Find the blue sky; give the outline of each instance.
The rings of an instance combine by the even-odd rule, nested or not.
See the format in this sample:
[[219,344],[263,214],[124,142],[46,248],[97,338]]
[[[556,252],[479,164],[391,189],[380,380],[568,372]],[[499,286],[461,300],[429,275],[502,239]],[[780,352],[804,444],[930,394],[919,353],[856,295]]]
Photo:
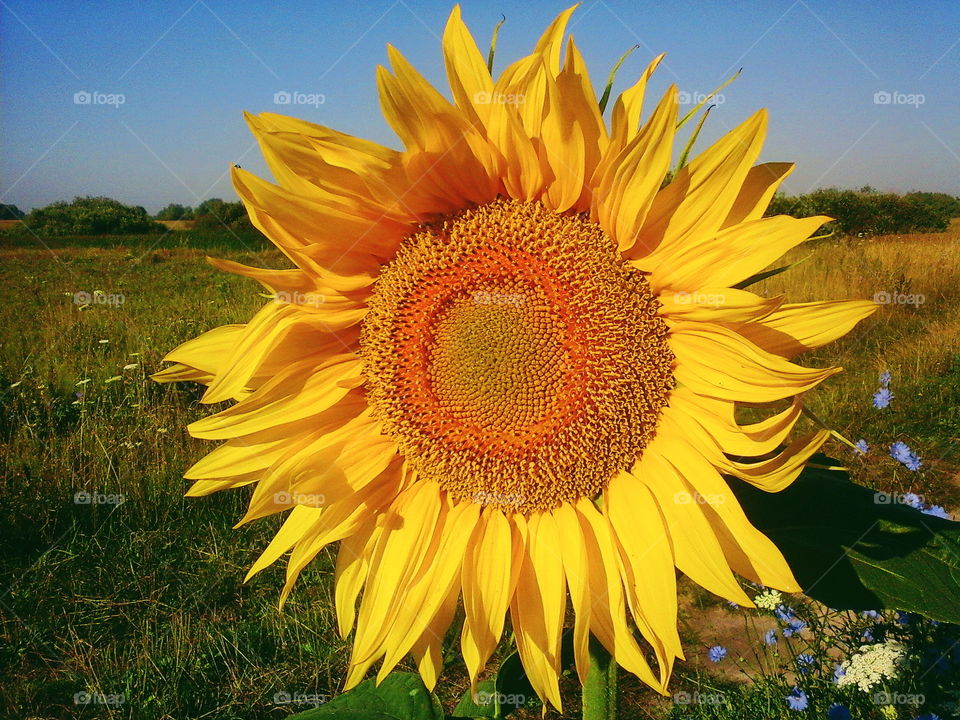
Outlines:
[[[386,60],[385,44],[394,43],[432,82],[445,87],[439,39],[452,3],[429,0],[371,0],[362,3],[195,0],[114,1],[0,0],[0,200],[26,209],[79,195],[107,195],[154,211],[172,201],[192,205],[207,197],[235,198],[226,170],[234,162],[261,175],[267,172],[243,120],[242,110],[284,112],[396,147],[398,143],[379,113],[374,67]],[[960,5],[953,0],[923,2],[792,0],[758,2],[585,0],[570,26],[599,86],[620,54],[636,43],[640,45],[621,70],[615,89],[631,84],[655,53],[668,52],[651,89],[659,95],[671,82],[690,95],[709,92],[740,66],[743,76],[726,89],[701,138],[701,148],[761,106],[770,109],[770,130],[762,161],[791,160],[799,166],[784,188],[794,194],[820,186],[858,187],[864,184],[896,191],[921,189],[960,192]],[[544,27],[566,2],[462,2],[465,19],[485,52],[493,25],[505,14],[495,71],[529,50]],[[312,104],[277,106],[274,95],[301,92]]]

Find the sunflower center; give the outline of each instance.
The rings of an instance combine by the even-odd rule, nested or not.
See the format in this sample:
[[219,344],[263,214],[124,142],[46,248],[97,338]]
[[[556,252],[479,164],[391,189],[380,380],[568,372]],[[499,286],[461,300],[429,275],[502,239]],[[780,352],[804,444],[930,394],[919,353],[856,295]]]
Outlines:
[[434,480],[456,497],[520,512],[549,509],[582,497],[596,497],[616,472],[631,466],[655,431],[657,419],[674,381],[666,325],[656,313],[659,306],[642,275],[625,263],[602,229],[582,215],[556,215],[538,203],[499,200],[425,225],[402,243],[396,257],[380,274],[359,337],[370,404],[419,476]]

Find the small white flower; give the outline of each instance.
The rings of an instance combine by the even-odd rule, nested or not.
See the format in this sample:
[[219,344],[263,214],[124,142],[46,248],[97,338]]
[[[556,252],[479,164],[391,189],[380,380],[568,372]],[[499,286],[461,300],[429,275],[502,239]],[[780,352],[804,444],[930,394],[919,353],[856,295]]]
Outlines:
[[841,669],[845,672],[837,680],[838,686],[856,685],[864,692],[868,692],[872,688],[885,680],[894,678],[905,658],[905,646],[901,643],[893,640],[882,643],[861,646],[859,651],[841,664]]
[[772,611],[783,602],[782,594],[778,590],[768,589],[759,594],[753,598],[754,604],[759,608],[765,610]]

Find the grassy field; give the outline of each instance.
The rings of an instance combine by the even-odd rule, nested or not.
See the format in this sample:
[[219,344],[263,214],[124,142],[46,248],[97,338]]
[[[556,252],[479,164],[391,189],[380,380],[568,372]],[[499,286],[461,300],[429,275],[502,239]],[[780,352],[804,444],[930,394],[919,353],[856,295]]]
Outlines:
[[[254,264],[283,267],[281,256],[248,238],[175,232],[162,237],[59,240],[42,247],[33,239],[0,240],[0,322],[4,328],[0,353],[0,431],[3,505],[0,509],[0,675],[0,718],[280,718],[305,707],[275,702],[275,693],[330,695],[339,691],[348,646],[337,636],[331,598],[332,552],[323,553],[302,578],[283,613],[275,609],[284,571],[275,566],[243,586],[244,572],[279,525],[276,517],[233,531],[248,494],[243,491],[185,500],[182,472],[213,446],[189,437],[183,427],[211,410],[198,408],[196,388],[155,384],[147,378],[170,348],[218,324],[246,321],[265,300],[257,284],[216,271],[203,260],[206,253]],[[889,491],[915,491],[956,513],[960,502],[960,224],[943,234],[825,241],[790,254],[802,264],[760,286],[766,294],[786,292],[792,300],[913,297],[913,304],[887,304],[843,340],[804,358],[806,364],[840,364],[847,370],[808,397],[814,412],[852,440],[866,438],[872,450],[862,459],[837,442],[826,450],[850,464],[856,481]],[[689,659],[677,669],[677,690],[692,684],[724,623],[702,618],[724,613],[720,604],[688,588],[681,621]],[[648,705],[649,693],[624,678],[625,717],[665,717],[670,704]],[[892,441],[905,440],[923,459],[923,469],[911,474],[886,455]],[[448,703],[465,688],[463,663],[452,654],[440,693]],[[869,402],[882,370],[890,370],[895,398],[887,410],[875,410]],[[79,692],[101,693],[101,703],[75,703]],[[731,627],[727,641],[742,631]]]

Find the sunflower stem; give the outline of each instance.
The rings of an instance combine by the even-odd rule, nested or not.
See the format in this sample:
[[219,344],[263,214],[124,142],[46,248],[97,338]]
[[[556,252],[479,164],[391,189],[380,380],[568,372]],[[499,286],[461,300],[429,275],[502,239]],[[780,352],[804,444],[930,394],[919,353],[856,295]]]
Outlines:
[[595,638],[591,637],[589,649],[589,671],[583,688],[582,715],[583,720],[617,720],[617,664],[606,649]]

